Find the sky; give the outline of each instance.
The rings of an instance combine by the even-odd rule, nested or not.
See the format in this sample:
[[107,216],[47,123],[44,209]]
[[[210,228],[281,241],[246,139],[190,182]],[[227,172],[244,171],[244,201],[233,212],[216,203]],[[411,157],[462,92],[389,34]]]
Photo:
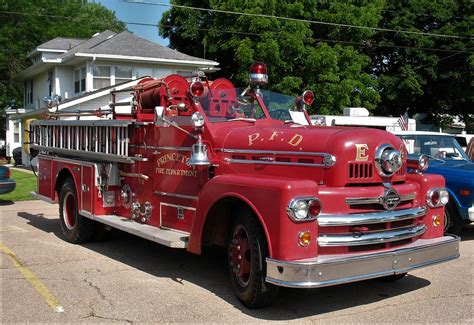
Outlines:
[[[122,21],[127,22],[132,22],[149,24],[153,24],[157,25],[162,16],[163,12],[167,11],[170,8],[166,6],[150,5],[146,5],[137,3],[133,3],[133,0],[94,0],[93,2],[99,3],[111,10],[115,12],[117,18]],[[153,26],[146,26],[127,24],[127,29],[136,35],[164,46],[168,46],[169,43],[168,39],[164,39],[158,35],[158,28]],[[169,4],[169,0],[146,0],[146,2],[166,3]]]

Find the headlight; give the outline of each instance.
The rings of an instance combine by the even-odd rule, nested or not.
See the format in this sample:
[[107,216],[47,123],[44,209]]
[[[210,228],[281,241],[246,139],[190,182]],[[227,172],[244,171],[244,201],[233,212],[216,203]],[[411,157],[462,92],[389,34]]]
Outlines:
[[397,172],[402,166],[403,162],[400,151],[394,149],[391,145],[387,144],[383,144],[377,149],[375,157],[375,166],[380,176],[387,177],[391,176]]
[[431,207],[439,207],[444,206],[448,203],[449,199],[449,192],[444,188],[433,188],[435,189],[430,189],[427,194],[427,204]]
[[312,197],[303,197],[299,198],[295,198],[288,203],[287,210],[287,214],[293,221],[297,222],[308,221],[316,219],[320,213],[322,208],[321,203],[318,198]]

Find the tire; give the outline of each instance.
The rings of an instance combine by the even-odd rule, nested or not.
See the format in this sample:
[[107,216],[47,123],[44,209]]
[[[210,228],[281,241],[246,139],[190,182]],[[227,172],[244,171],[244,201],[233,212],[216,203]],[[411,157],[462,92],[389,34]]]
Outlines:
[[63,234],[68,242],[75,244],[84,243],[90,240],[94,233],[94,225],[93,221],[84,217],[79,214],[77,194],[74,183],[72,178],[68,178],[63,184],[60,190],[59,195],[60,199],[59,204],[60,223]]
[[247,308],[255,308],[267,306],[273,303],[278,294],[279,287],[265,282],[266,270],[266,263],[265,259],[268,255],[268,249],[265,237],[259,223],[253,213],[244,210],[239,212],[234,220],[228,241],[228,265],[232,284],[237,297]]
[[461,234],[464,223],[460,217],[460,216],[455,205],[451,202],[450,202],[445,206],[444,223],[444,232],[445,234],[449,234],[460,235]]

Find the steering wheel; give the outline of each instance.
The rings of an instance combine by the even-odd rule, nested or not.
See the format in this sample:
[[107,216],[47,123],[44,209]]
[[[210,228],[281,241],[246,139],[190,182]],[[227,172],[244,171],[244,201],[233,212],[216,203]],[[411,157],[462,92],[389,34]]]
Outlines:
[[442,150],[440,150],[433,156],[437,158],[441,158],[443,159],[447,157],[447,152]]

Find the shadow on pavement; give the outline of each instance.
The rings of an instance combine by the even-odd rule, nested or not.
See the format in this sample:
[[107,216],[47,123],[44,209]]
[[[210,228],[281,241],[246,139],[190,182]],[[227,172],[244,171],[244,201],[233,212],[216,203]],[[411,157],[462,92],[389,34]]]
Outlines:
[[14,204],[14,202],[10,200],[6,200],[0,199],[0,206],[6,206]]
[[474,223],[471,223],[471,224],[464,227],[460,236],[461,237],[461,241],[465,241],[474,240]]
[[[281,288],[280,295],[274,305],[263,309],[247,309],[235,298],[226,266],[226,255],[222,250],[210,249],[200,256],[189,253],[183,250],[168,248],[120,231],[114,231],[108,241],[83,244],[83,247],[157,277],[168,278],[179,283],[184,281],[192,283],[208,290],[244,313],[253,317],[264,320],[291,320],[313,315],[319,315],[330,312],[373,303],[389,298],[401,295],[430,285],[430,281],[411,275],[407,276],[401,280],[387,283],[380,280],[369,280],[361,282],[316,289],[297,289]],[[27,220],[29,224],[40,230],[50,233],[54,233],[58,238],[65,240],[60,229],[59,220],[44,218],[41,214],[37,215],[24,212],[19,212],[18,216]]]

